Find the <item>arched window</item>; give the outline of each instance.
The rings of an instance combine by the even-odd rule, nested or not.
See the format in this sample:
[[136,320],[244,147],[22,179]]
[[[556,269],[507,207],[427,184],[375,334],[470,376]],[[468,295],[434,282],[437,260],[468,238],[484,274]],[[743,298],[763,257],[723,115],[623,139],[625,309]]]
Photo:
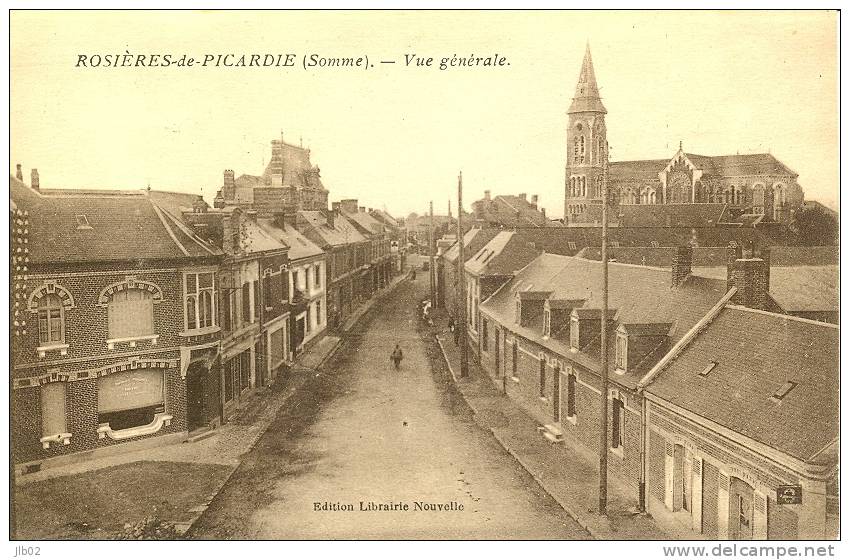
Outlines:
[[582,196],[585,197],[587,196],[587,184],[586,177],[582,177],[581,179],[582,187]]
[[136,288],[130,288],[113,293],[108,304],[108,327],[110,339],[121,339],[138,337],[154,334],[153,307],[153,301],[152,296],[148,291]]
[[577,136],[574,140],[574,163],[577,163],[579,160],[579,139]]
[[656,204],[656,191],[653,189],[649,191],[649,204]]
[[581,135],[580,140],[580,162],[583,163],[585,162],[585,137]]
[[38,312],[38,318],[39,342],[41,346],[52,344],[60,344],[64,343],[64,309],[60,298],[55,294],[48,294],[39,299],[37,308]]

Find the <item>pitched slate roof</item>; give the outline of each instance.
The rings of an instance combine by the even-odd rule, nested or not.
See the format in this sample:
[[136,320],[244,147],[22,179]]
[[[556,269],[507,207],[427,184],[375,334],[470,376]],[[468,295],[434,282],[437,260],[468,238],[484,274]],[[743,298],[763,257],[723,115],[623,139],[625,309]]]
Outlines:
[[[464,234],[464,242],[465,256],[467,261],[475,256],[492,238],[496,236],[499,230],[488,228],[484,229],[480,228],[472,228]],[[459,254],[459,247],[456,242],[443,254],[443,258],[450,263],[455,263]]]
[[655,204],[633,205],[619,205],[616,220],[619,227],[711,227],[716,225],[720,222],[726,206],[722,203],[699,203],[695,204]]
[[501,231],[470,259],[466,261],[465,268],[467,272],[481,276],[486,275],[512,275],[516,271],[524,267],[540,254],[539,250],[512,231]]
[[381,222],[368,213],[359,211],[350,213],[344,212],[341,213],[364,235],[371,235],[383,232],[384,226]]
[[348,220],[340,214],[337,214],[334,219],[334,226],[330,227],[327,222],[327,219],[324,213],[320,211],[299,211],[299,216],[306,220],[308,224],[307,228],[302,231],[304,235],[321,246],[329,245],[332,246],[337,246],[361,242],[366,240]]
[[[770,295],[783,310],[790,313],[803,312],[839,311],[839,265],[813,266],[770,266]],[[725,279],[727,274],[726,266],[720,267],[700,267],[694,269],[694,274],[712,278]]]
[[[609,267],[609,307],[611,311],[612,335],[617,324],[637,326],[638,330],[646,331],[649,324],[666,325],[670,343],[677,341],[711,309],[726,293],[726,282],[690,276],[678,287],[670,288],[671,276],[669,270],[633,265],[611,263]],[[570,300],[582,302],[579,313],[596,314],[601,307],[601,263],[574,257],[568,257],[543,253],[481,305],[481,310],[523,336],[566,356],[569,351],[568,343],[557,338],[543,339],[541,330],[520,327],[514,323],[515,307],[515,292],[520,291],[548,291],[552,300]],[[571,356],[593,371],[598,371],[598,338],[580,352]],[[634,385],[652,364],[649,358],[645,364],[630,371],[628,376],[618,376],[624,385]],[[609,364],[612,372],[615,365]]]
[[549,222],[543,213],[538,209],[537,205],[519,196],[513,195],[499,195],[490,200],[484,199],[477,201],[473,204],[473,219],[486,221],[491,224],[496,224],[506,227],[527,227],[531,226],[544,227],[548,226]]
[[290,225],[285,223],[281,223],[271,218],[260,218],[256,221],[262,229],[268,234],[289,247],[288,256],[289,260],[294,262],[300,259],[313,257],[325,253],[322,249],[309,240],[296,229]]
[[397,220],[384,210],[375,208],[371,210],[371,214],[377,219],[390,227],[394,228],[398,228],[399,224],[398,220]]
[[149,259],[177,259],[197,257],[218,257],[221,251],[202,240],[177,218],[156,203],[146,191],[72,190],[47,190],[37,193],[14,177],[10,177],[11,198],[18,207],[30,213],[30,257],[33,263],[64,263],[118,261]]
[[[798,174],[778,160],[771,154],[743,154],[716,156],[708,156],[685,153],[685,155],[692,164],[702,171],[704,176],[725,178],[730,177],[761,175],[783,175],[797,177]],[[659,173],[670,163],[670,159],[654,160],[638,160],[609,162],[609,178],[613,184],[637,181],[652,185],[660,185]]]
[[[647,387],[647,392],[752,439],[805,461],[815,456],[838,437],[839,421],[839,329],[833,325],[727,305],[711,323],[705,327]],[[787,381],[798,384],[779,402],[770,399]],[[699,375],[713,361],[717,364],[706,376]]]

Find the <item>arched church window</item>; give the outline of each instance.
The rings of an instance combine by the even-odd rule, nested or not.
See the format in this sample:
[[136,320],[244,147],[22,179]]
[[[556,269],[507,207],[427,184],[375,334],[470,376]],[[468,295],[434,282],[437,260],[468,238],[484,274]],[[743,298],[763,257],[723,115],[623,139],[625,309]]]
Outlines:
[[581,135],[580,140],[580,162],[584,164],[585,158],[585,137]]
[[752,202],[753,206],[753,214],[764,214],[765,196],[765,191],[763,185],[757,185],[753,187],[753,198]]
[[579,152],[579,139],[577,136],[574,140],[574,163],[578,162]]
[[654,190],[650,190],[649,193],[649,203],[652,204],[656,204],[656,191]]

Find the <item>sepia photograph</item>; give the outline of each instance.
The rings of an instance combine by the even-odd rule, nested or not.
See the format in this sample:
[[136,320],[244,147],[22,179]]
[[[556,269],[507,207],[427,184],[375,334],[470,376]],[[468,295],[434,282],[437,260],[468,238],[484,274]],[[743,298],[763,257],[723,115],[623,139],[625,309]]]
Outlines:
[[835,557],[840,543],[840,137],[840,12],[836,10],[56,10],[9,9],[9,556],[148,554],[125,541],[196,541],[217,541],[608,541],[594,545],[566,543],[546,551],[584,556],[630,540],[648,557]]

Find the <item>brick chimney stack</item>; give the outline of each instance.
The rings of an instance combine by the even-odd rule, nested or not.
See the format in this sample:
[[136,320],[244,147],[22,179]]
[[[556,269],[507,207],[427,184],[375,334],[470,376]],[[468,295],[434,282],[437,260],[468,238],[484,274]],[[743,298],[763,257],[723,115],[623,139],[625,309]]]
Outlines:
[[31,169],[31,188],[37,191],[40,191],[40,186],[39,175],[37,169]]
[[727,292],[734,284],[732,280],[736,261],[742,257],[742,249],[735,241],[731,241],[726,249],[727,275]]
[[227,214],[222,217],[222,248],[227,255],[234,255],[239,253],[241,249],[241,212],[238,208]]
[[538,203],[538,196],[539,195],[535,194],[531,196],[531,204],[536,207]]
[[671,286],[675,287],[679,286],[691,275],[693,258],[693,248],[690,246],[680,246],[676,248],[672,261]]
[[735,261],[732,272],[731,277],[727,279],[727,283],[735,286],[737,290],[732,299],[732,303],[760,310],[766,310],[768,302],[769,266],[762,258],[740,258]]
[[491,191],[489,190],[485,190],[484,193],[484,198],[485,200],[490,201],[491,199]]
[[23,182],[22,165],[17,163],[16,168],[16,177],[19,181]]
[[522,200],[524,202],[526,202],[527,193],[520,193],[519,195],[518,193],[518,198]]

